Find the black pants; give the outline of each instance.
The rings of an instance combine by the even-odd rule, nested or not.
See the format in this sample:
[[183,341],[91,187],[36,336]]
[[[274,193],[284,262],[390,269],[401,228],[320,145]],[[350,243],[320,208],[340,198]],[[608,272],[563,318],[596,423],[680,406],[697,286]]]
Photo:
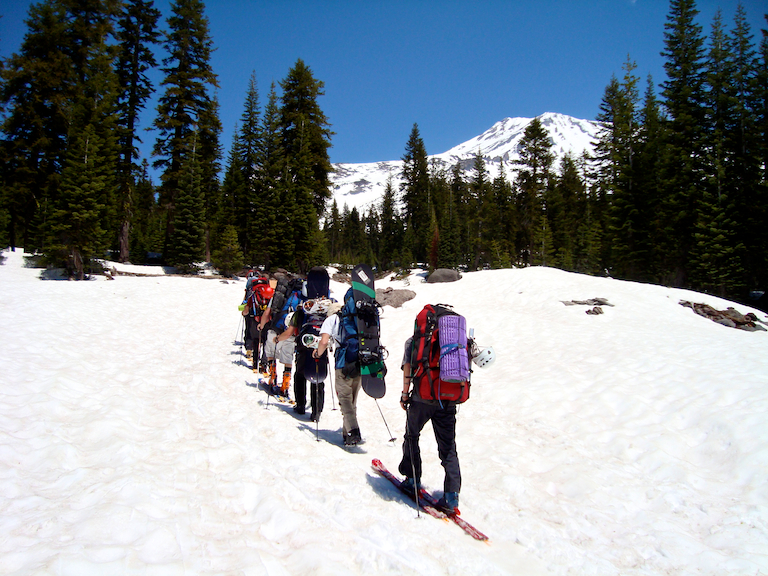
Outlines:
[[296,411],[301,414],[304,414],[306,407],[306,389],[305,364],[306,356],[312,352],[301,345],[299,339],[297,338],[294,361],[294,394],[296,405]]
[[[313,362],[312,354],[312,350],[304,347],[297,341],[294,365],[295,372],[294,375],[294,393],[297,410],[300,413],[304,413],[306,406],[306,399],[307,381],[305,375],[305,362]],[[322,412],[324,405],[324,382],[310,384],[310,399],[312,415],[316,417]]]
[[313,418],[318,418],[324,407],[324,389],[325,383],[321,382],[319,383],[310,383],[310,391],[311,413]]
[[405,434],[403,445],[403,458],[399,466],[400,473],[408,477],[414,477],[419,483],[421,479],[422,467],[419,445],[420,433],[427,422],[431,420],[438,447],[438,452],[441,463],[445,471],[444,486],[444,492],[460,492],[461,486],[461,475],[455,440],[456,418],[456,405],[439,406],[417,401],[413,401],[408,408]]
[[261,339],[261,332],[258,328],[258,319],[253,316],[249,315],[245,317],[245,346],[246,350],[253,350],[254,354],[254,359],[258,359],[259,346]]

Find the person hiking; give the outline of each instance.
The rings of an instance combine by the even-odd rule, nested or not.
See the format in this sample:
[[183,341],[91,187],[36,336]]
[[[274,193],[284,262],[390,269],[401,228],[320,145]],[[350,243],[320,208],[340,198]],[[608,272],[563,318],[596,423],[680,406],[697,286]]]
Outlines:
[[[268,385],[272,394],[288,397],[292,375],[295,347],[295,335],[286,322],[296,309],[300,308],[305,298],[302,293],[304,282],[300,279],[295,279],[278,285],[272,300],[262,315],[260,325],[267,328],[267,335],[265,340],[264,349],[267,360],[269,375]],[[277,382],[277,361],[284,365],[281,383]]]
[[[290,321],[294,336],[297,336],[294,361],[294,392],[296,404],[293,409],[297,414],[304,414],[306,410],[306,387],[307,379],[304,371],[316,367],[316,361],[312,356],[311,349],[305,346],[299,336],[309,331],[313,332],[320,327],[326,316],[309,313],[303,305],[296,310]],[[330,280],[327,270],[323,267],[318,266],[309,270],[305,284],[304,296],[307,300],[326,299],[330,298]],[[324,405],[324,381],[312,381],[310,389],[311,412],[310,421],[317,421]],[[315,366],[309,366],[310,362],[315,363]]]
[[[356,412],[357,401],[361,387],[361,377],[358,364],[345,370],[347,356],[346,352],[350,344],[350,336],[355,337],[356,333],[344,328],[344,317],[343,313],[344,303],[333,303],[329,309],[328,316],[320,328],[320,340],[317,349],[313,351],[313,357],[320,358],[331,346],[331,341],[335,342],[335,387],[343,420],[342,434],[344,446],[353,446],[362,442],[361,434]],[[345,303],[351,295],[351,288],[345,298]]]
[[412,490],[415,484],[420,485],[422,469],[419,441],[420,434],[427,422],[431,421],[440,460],[445,472],[444,493],[437,506],[448,513],[457,514],[462,480],[456,445],[456,423],[457,405],[468,399],[470,390],[470,360],[482,369],[493,363],[495,356],[492,348],[478,349],[471,336],[467,337],[466,320],[448,305],[428,305],[416,317],[414,334],[405,342],[402,362],[403,382],[400,404],[407,414],[402,458],[398,469],[405,477],[405,487]]
[[261,318],[269,302],[273,296],[274,291],[267,278],[257,272],[248,278],[246,286],[245,307],[243,311],[246,326],[245,335],[246,358],[252,359],[254,372],[267,369],[261,358],[261,346],[265,335],[262,330]]

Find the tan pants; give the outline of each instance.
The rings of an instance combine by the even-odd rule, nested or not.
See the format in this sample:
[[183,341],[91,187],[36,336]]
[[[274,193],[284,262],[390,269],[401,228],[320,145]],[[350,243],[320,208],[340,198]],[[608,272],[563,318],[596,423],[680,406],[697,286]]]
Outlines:
[[352,430],[359,429],[356,413],[357,400],[361,387],[361,377],[345,378],[341,369],[336,369],[334,373],[335,379],[335,387],[339,402],[343,418],[343,432],[346,437]]

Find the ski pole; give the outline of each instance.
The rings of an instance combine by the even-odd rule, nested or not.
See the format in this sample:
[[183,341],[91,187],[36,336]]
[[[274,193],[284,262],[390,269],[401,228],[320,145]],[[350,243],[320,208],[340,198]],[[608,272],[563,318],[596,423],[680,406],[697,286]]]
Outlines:
[[241,313],[240,317],[240,321],[239,321],[235,339],[234,338],[233,344],[238,344],[238,340],[237,338],[241,333],[241,329],[242,323],[245,321]]
[[335,402],[334,386],[333,377],[333,373],[335,369],[335,361],[333,366],[329,366],[328,370],[331,390],[332,396],[332,403],[333,407],[332,410],[335,411],[337,410]]
[[392,436],[391,432],[385,418],[378,402],[378,399],[374,399],[377,406],[384,422],[388,432],[390,436],[389,442],[395,442],[396,438]]
[[420,518],[419,491],[418,493],[418,482],[416,477],[415,460],[413,448],[413,435],[409,433],[409,423],[410,405],[408,405],[406,410],[407,414],[406,427],[406,438],[409,444],[410,459],[411,461],[414,485],[414,495],[417,513],[417,518]]

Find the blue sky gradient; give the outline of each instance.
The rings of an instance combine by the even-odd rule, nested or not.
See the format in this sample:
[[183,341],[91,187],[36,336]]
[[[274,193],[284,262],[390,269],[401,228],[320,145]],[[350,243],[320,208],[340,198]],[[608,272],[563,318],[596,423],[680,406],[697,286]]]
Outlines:
[[[661,54],[669,3],[665,0],[524,1],[518,0],[439,1],[423,0],[293,0],[208,0],[205,7],[215,48],[211,64],[219,77],[223,152],[228,154],[234,129],[240,118],[250,75],[255,72],[263,109],[271,82],[282,80],[299,57],[305,61],[326,87],[319,103],[335,131],[330,152],[332,162],[368,162],[401,158],[413,124],[417,123],[429,154],[440,153],[479,134],[506,117],[532,117],[547,112],[558,112],[585,119],[595,119],[605,87],[614,73],[621,78],[628,55],[636,63],[643,93],[648,73],[658,85],[665,79]],[[0,0],[0,56],[5,57],[18,50],[26,29],[24,23],[30,2],[26,0]],[[699,23],[707,35],[718,6],[730,30],[738,2],[734,0],[698,0]],[[764,1],[743,0],[756,45],[760,39],[768,6]],[[142,127],[150,126],[155,114],[153,101],[141,116]],[[162,27],[170,12],[171,0],[155,0],[163,15]],[[147,132],[141,152],[148,154],[155,137]],[[162,75],[155,73],[157,85]]]

